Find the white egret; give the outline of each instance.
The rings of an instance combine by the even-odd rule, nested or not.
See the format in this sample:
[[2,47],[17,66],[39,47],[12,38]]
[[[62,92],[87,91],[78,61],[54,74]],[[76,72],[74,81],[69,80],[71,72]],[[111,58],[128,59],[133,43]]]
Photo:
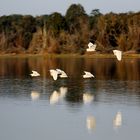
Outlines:
[[121,61],[122,57],[122,51],[118,50],[113,50],[113,52],[116,57],[118,61]]
[[50,69],[52,70],[48,70],[50,71],[50,75],[52,76],[54,80],[57,80],[58,76],[58,71],[57,71],[53,69]]
[[41,94],[36,91],[32,91],[31,94],[31,98],[33,101],[39,99],[40,95]]
[[32,73],[30,74],[32,77],[36,77],[41,75],[36,71],[32,70]]
[[52,76],[54,80],[57,80],[58,77],[63,78],[67,78],[68,76],[67,75],[63,70],[59,69],[53,70],[55,69],[51,69],[50,72],[51,77]]
[[117,128],[121,126],[122,124],[122,115],[120,111],[118,111],[114,119],[113,120],[113,124],[115,128]]
[[88,49],[86,49],[88,53],[89,52],[95,51],[96,47],[96,44],[94,44],[90,42],[88,44]]
[[89,72],[85,71],[84,70],[85,75],[84,73],[83,78],[91,78],[95,76]]
[[96,125],[96,120],[94,116],[87,116],[86,123],[87,128],[88,130],[92,130],[95,129]]
[[62,70],[60,69],[56,69],[57,73],[58,71],[59,77],[63,78],[67,78],[68,77],[66,73]]
[[90,103],[94,100],[94,96],[93,95],[88,93],[84,93],[83,96],[83,101],[85,104]]

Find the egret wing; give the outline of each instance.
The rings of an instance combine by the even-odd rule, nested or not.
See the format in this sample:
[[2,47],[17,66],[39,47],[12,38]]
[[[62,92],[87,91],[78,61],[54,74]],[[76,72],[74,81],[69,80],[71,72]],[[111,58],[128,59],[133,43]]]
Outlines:
[[93,45],[93,43],[89,42],[88,45],[88,46],[90,49]]

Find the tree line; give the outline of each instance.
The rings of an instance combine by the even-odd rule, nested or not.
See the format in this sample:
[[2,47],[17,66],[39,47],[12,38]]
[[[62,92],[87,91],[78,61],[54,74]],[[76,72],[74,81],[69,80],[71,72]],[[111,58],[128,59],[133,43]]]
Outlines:
[[30,15],[18,15],[0,16],[0,53],[31,53],[35,54],[42,53],[74,53],[85,54],[88,42],[97,43],[97,52],[102,53],[111,53],[113,49],[117,49],[121,50],[125,52],[131,52],[140,53],[140,12],[133,12],[121,13],[117,14],[112,12],[106,14],[102,14],[99,9],[93,9],[89,15],[85,13],[84,7],[80,4],[72,4],[67,10],[64,16],[61,13],[55,12],[49,15],[43,15],[34,17]]

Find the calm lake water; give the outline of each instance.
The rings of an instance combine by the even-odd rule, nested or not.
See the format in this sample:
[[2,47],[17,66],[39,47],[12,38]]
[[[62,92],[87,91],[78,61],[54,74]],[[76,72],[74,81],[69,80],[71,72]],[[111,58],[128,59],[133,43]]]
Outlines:
[[[0,140],[94,140],[138,140],[140,136],[140,63],[140,59],[124,59],[120,62],[113,58],[108,58],[104,59],[98,58],[57,58],[35,57],[29,58],[0,58]],[[65,79],[59,79],[55,82],[49,74],[49,69],[59,68],[63,70],[68,74],[69,78]],[[95,78],[91,79],[83,79],[82,76],[84,70],[89,71],[94,74]],[[42,75],[39,77],[30,77],[31,70],[36,70]]]

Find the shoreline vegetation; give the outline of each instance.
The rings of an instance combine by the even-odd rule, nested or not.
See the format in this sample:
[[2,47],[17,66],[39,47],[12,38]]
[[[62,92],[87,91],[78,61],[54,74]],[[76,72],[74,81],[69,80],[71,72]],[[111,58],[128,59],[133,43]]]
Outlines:
[[[115,58],[117,57],[113,55],[115,54],[96,54],[92,55],[86,54],[83,55],[79,54],[21,54],[9,53],[7,54],[0,54],[0,58],[27,58],[32,57],[32,58],[36,57],[34,58],[38,57],[51,58]],[[140,54],[122,54],[122,57],[125,58],[140,58]]]
[[[84,7],[80,4],[72,4],[67,10],[65,15],[55,12],[49,15],[45,15],[39,16],[34,17],[30,15],[12,15],[4,16],[6,15],[0,17],[0,57],[17,56],[38,56],[61,57],[66,57],[70,56],[75,57],[96,57],[100,58],[105,57],[114,57],[112,51],[116,49],[123,51],[123,57],[140,57],[140,12],[133,12],[121,13],[117,14],[112,12],[106,14],[102,14],[99,9],[93,9],[89,15],[85,13]],[[97,44],[96,52],[90,53],[86,52],[87,47],[89,42]]]

